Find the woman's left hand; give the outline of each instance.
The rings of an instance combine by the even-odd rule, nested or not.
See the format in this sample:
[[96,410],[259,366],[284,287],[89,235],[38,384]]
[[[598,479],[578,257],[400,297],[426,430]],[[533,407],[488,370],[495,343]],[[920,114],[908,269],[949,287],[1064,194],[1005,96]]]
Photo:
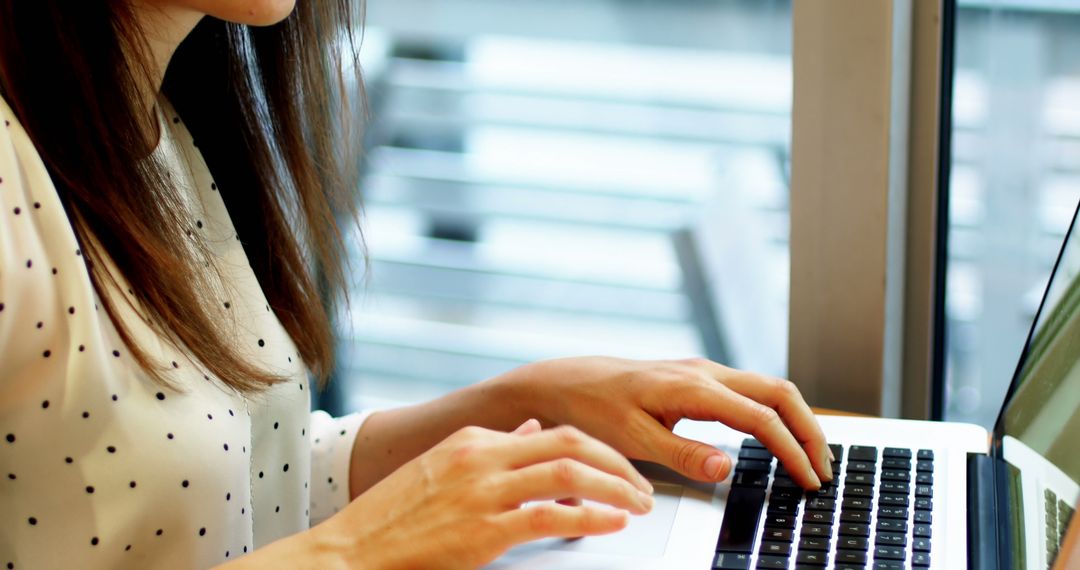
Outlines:
[[570,424],[611,445],[627,457],[659,463],[698,481],[714,482],[724,479],[731,469],[732,460],[716,447],[674,435],[671,431],[680,419],[719,421],[735,429],[753,435],[776,455],[797,483],[810,490],[833,478],[830,452],[820,426],[795,385],[789,381],[732,369],[705,359],[669,361],[639,361],[602,357],[588,357],[542,361],[519,368],[496,380],[513,383],[528,416],[540,418],[547,426]]

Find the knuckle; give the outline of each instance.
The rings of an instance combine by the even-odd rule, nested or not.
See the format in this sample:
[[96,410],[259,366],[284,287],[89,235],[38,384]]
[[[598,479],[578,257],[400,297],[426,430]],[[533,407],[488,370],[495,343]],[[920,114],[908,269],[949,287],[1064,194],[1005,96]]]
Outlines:
[[698,445],[691,442],[681,442],[674,448],[674,455],[671,462],[680,469],[684,471],[690,471]]
[[553,462],[551,469],[551,475],[553,480],[560,490],[572,490],[576,487],[577,481],[577,468],[574,461],[567,459],[561,459]]
[[758,425],[765,426],[769,426],[780,420],[779,415],[773,408],[762,405],[756,405],[752,412]]
[[801,399],[801,394],[796,384],[795,383],[785,379],[774,379],[774,388],[780,397],[787,400],[794,400]]
[[554,435],[560,444],[568,446],[574,446],[578,445],[584,441],[584,434],[578,429],[572,426],[567,425],[563,425],[552,430]]
[[479,454],[479,446],[471,443],[467,443],[459,446],[452,450],[449,456],[448,463],[453,468],[466,469],[472,467],[475,463]]
[[555,529],[555,523],[556,516],[554,506],[549,503],[529,507],[528,524],[533,533],[540,535],[550,535]]
[[470,440],[480,439],[486,430],[477,426],[467,426],[459,429],[455,434],[459,439]]

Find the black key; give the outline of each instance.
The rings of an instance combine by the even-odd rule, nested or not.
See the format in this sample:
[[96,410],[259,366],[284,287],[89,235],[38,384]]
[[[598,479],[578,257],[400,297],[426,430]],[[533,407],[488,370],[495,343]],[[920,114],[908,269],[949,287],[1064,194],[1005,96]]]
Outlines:
[[923,485],[916,485],[915,492],[916,497],[922,497],[931,498],[933,495],[933,490],[931,486]]
[[784,488],[801,489],[801,487],[788,477],[777,476],[773,481],[773,489],[775,490],[780,488]]
[[927,524],[915,524],[913,533],[915,537],[929,538],[931,535],[931,525]]
[[861,564],[865,564],[867,560],[867,556],[865,552],[850,550],[838,550],[835,559],[837,563]]
[[810,523],[813,524],[822,524],[831,525],[833,522],[833,513],[830,511],[814,511],[808,510],[804,513],[803,520],[804,524]]
[[909,497],[905,495],[883,494],[878,497],[879,504],[884,506],[905,507],[909,506]]
[[832,452],[834,457],[834,461],[842,461],[843,457],[843,447],[839,444],[828,444],[830,449]]
[[799,549],[802,550],[829,551],[830,541],[828,537],[802,536],[799,545]]
[[827,485],[824,485],[817,491],[807,493],[808,499],[818,498],[835,499],[838,493],[838,489],[836,485],[831,484]]
[[735,467],[736,472],[740,471],[763,472],[768,473],[771,469],[771,462],[758,460],[747,459],[743,459],[738,461]]
[[883,450],[882,456],[890,458],[912,459],[912,453],[911,449],[903,448],[888,447]]
[[875,559],[873,567],[874,570],[905,570],[903,562],[899,561],[881,559],[883,560]]
[[761,555],[763,556],[759,556],[756,568],[763,569],[773,569],[786,570],[788,567],[788,558],[784,556]]
[[800,489],[780,488],[782,489],[774,489],[770,497],[770,501],[801,501],[804,492]]
[[841,549],[865,551],[869,548],[869,543],[868,539],[864,537],[846,536],[838,537],[837,548]]
[[907,526],[906,521],[894,519],[879,519],[876,527],[878,532],[906,532]]
[[840,522],[869,523],[871,520],[871,514],[867,511],[862,511],[842,510],[840,517]]
[[750,554],[742,553],[718,552],[715,558],[712,566],[713,570],[748,570],[750,563]]
[[929,538],[919,537],[915,537],[912,541],[912,550],[919,552],[929,552],[931,549],[931,542]]
[[927,449],[919,449],[917,456],[918,460],[927,460],[932,461],[934,458],[934,451]]
[[849,485],[844,487],[844,497],[870,497],[874,496],[874,490],[872,486],[866,485]]
[[757,526],[765,499],[765,493],[762,489],[733,487],[729,492],[722,524],[716,550],[720,552],[727,552],[750,553],[753,547]]
[[921,460],[916,463],[916,470],[919,472],[934,472],[934,463],[931,461]]
[[870,527],[868,524],[850,523],[840,523],[838,533],[841,536],[849,536],[868,537],[870,533]]
[[767,528],[763,532],[763,540],[785,542],[789,543],[793,541],[793,530],[789,529]]
[[859,510],[870,511],[872,506],[872,502],[869,498],[857,497],[847,497],[843,499],[842,506],[843,510]]
[[773,457],[772,453],[764,449],[756,448],[751,448],[742,448],[739,453],[738,459],[742,460],[744,459],[764,461],[771,461]]
[[876,466],[874,462],[860,461],[848,461],[846,470],[848,473],[857,472],[874,473],[876,470]]
[[796,522],[796,517],[793,515],[768,515],[765,520],[765,527],[770,528],[783,528],[794,529]]
[[807,536],[829,538],[832,534],[830,525],[814,524],[803,524],[801,528],[801,536],[805,537]]
[[876,545],[874,548],[874,553],[875,559],[902,560],[906,560],[906,552],[903,547],[882,545]]
[[865,570],[865,565],[843,564],[837,564],[833,566],[833,570]]
[[897,546],[906,546],[907,542],[907,534],[891,533],[876,533],[875,543],[878,545]]
[[878,455],[877,447],[861,446],[849,446],[848,453],[849,461],[859,461],[876,462]]
[[814,551],[800,551],[796,557],[796,561],[798,564],[802,564],[818,566],[825,566],[828,562],[828,555],[826,552]]
[[887,493],[902,494],[907,495],[910,491],[910,485],[904,482],[890,481],[883,481],[879,487],[879,493]]
[[902,507],[881,506],[878,510],[878,518],[885,518],[906,520],[909,516],[909,512],[908,508]]
[[917,473],[916,478],[916,484],[933,485],[933,474],[931,473],[921,472],[923,473]]
[[775,474],[778,477],[783,477],[790,478],[790,474],[787,469],[783,464],[778,462]]
[[913,554],[912,561],[912,565],[916,567],[924,567],[930,565],[930,554],[922,552],[917,552]]
[[786,557],[790,555],[791,551],[791,543],[781,542],[766,541],[761,543],[759,552],[763,554],[774,555]]
[[915,510],[924,510],[928,511],[932,510],[932,499],[925,497],[916,497],[915,502]]
[[732,483],[732,487],[751,487],[763,489],[767,486],[769,478],[769,474],[764,472],[745,471],[741,472],[736,472]]
[[849,485],[855,484],[858,485],[868,485],[873,486],[875,481],[874,473],[867,473],[855,472],[847,475],[845,483]]
[[768,509],[768,515],[795,515],[798,511],[798,503],[787,501],[778,501],[776,502],[770,502]]
[[743,440],[742,445],[743,448],[757,448],[764,449],[765,445],[759,441],[753,438],[747,438]]
[[918,523],[927,524],[932,524],[932,513],[929,511],[917,511],[914,518],[914,522]]
[[806,510],[825,511],[834,511],[836,501],[832,499],[814,498],[815,499],[810,499],[805,502],[805,506]]
[[886,456],[882,462],[883,469],[892,469],[910,471],[911,469],[911,461],[907,459],[903,459],[899,458]]
[[911,477],[910,473],[909,471],[889,470],[883,470],[881,477],[882,481],[892,481],[909,482]]

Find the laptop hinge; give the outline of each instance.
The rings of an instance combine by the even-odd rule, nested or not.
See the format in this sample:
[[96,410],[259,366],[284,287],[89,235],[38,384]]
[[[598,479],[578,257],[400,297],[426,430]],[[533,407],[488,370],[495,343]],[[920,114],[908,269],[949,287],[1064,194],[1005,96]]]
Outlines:
[[970,570],[995,570],[999,568],[997,505],[994,466],[994,462],[991,456],[980,454],[968,454],[967,475],[968,566]]

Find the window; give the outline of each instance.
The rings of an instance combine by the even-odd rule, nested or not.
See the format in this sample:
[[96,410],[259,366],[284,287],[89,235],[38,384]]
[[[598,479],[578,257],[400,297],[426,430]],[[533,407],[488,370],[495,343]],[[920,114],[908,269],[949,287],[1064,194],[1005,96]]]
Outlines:
[[1080,47],[1080,1],[961,1],[957,15],[953,142],[951,179],[949,249],[946,299],[948,346],[946,362],[946,419],[992,426],[1062,240],[1080,195],[1080,61],[1074,57]]
[[351,309],[340,317],[339,410],[423,400],[531,361],[560,356],[600,354],[637,358],[668,358],[707,355],[731,364],[782,375],[786,368],[788,185],[791,91],[791,6],[789,1],[591,0],[552,3],[535,0],[396,0],[369,4],[363,54],[371,114],[362,188],[370,271],[354,288]]

